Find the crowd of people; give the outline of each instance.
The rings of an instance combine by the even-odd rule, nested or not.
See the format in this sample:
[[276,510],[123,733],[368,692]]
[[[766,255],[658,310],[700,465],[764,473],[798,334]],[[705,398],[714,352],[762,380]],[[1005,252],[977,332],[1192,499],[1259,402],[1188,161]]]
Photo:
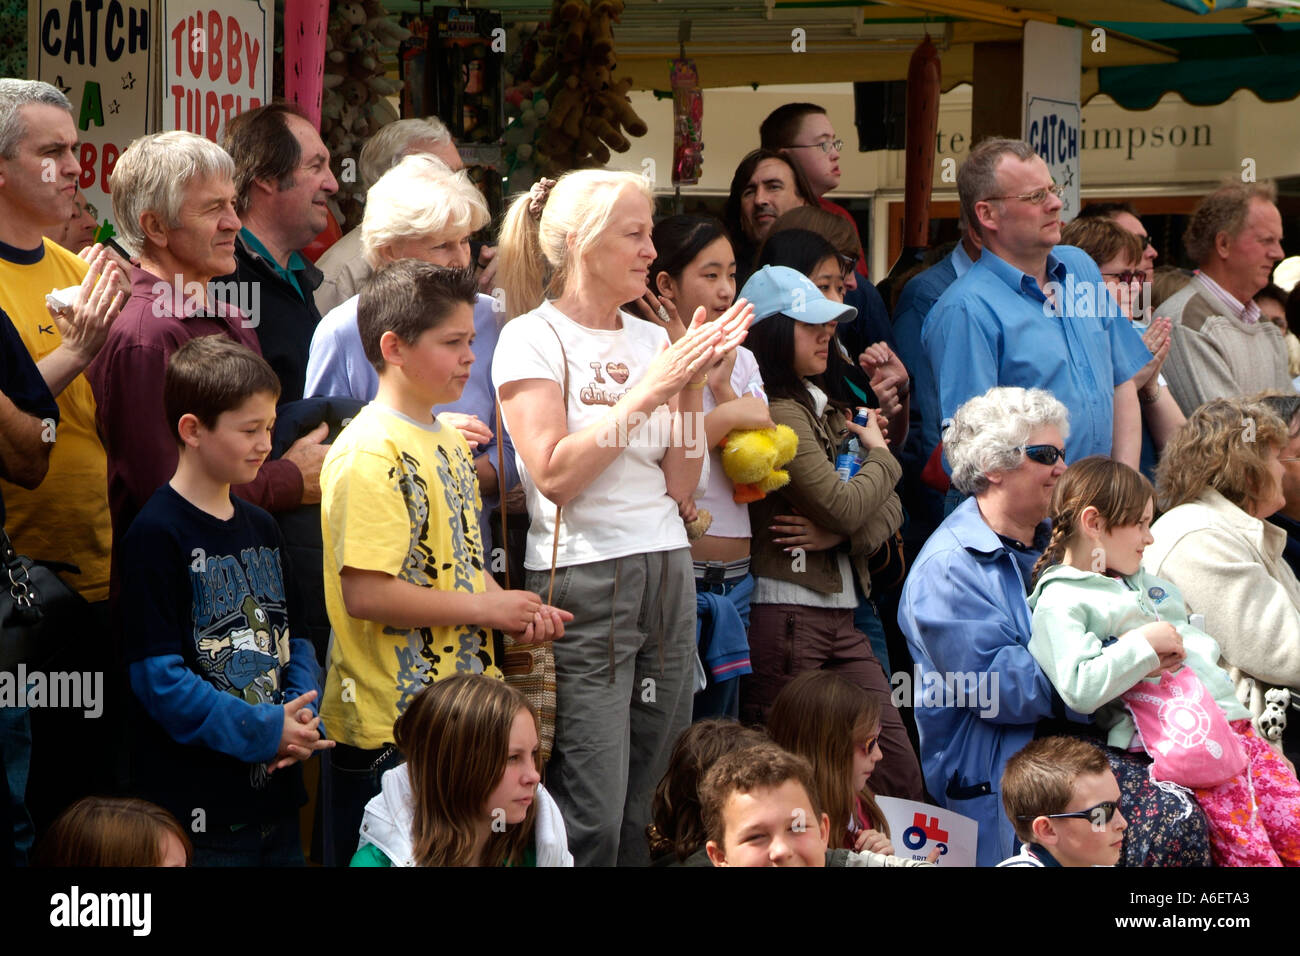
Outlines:
[[[327,224],[331,157],[311,123],[290,104],[263,105],[231,120],[220,145],[184,131],[143,135],[122,152],[111,177],[113,216],[126,257],[100,243],[77,189],[76,130],[68,100],[49,84],[0,79],[0,515],[15,553],[68,564],[95,634],[69,635],[77,670],[104,674],[107,707],[98,721],[5,700],[0,708],[6,826],[15,865],[265,865],[395,866],[788,865],[902,867],[934,864],[899,851],[878,796],[938,804],[976,821],[978,865],[1300,865],[1300,787],[1288,755],[1290,688],[1300,688],[1300,344],[1288,331],[1300,300],[1281,286],[1281,217],[1268,186],[1226,185],[1200,203],[1183,240],[1197,270],[1155,269],[1156,252],[1133,207],[1098,204],[1062,227],[1060,188],[1027,143],[993,137],[974,146],[958,174],[961,238],[882,294],[870,281],[854,218],[832,200],[843,146],[823,108],[799,102],[774,111],[734,176],[724,216],[659,215],[648,181],[633,173],[575,170],[513,199],[491,245],[475,242],[492,219],[441,122],[400,119],[367,141],[358,166],[369,190],[362,222],[313,263],[304,251]],[[737,485],[727,469],[753,431],[789,446],[774,480]],[[312,846],[299,835],[312,789]]]

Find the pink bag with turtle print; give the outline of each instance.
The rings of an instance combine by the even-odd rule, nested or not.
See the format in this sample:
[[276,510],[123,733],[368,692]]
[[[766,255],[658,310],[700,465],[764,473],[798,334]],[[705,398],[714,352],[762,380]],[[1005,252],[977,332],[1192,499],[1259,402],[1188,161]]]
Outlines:
[[1182,666],[1176,672],[1163,671],[1156,682],[1143,680],[1122,695],[1121,699],[1133,718],[1144,748],[1153,761],[1152,780],[1170,782],[1192,789],[1210,789],[1231,780],[1247,770],[1248,758],[1222,709],[1190,666]]

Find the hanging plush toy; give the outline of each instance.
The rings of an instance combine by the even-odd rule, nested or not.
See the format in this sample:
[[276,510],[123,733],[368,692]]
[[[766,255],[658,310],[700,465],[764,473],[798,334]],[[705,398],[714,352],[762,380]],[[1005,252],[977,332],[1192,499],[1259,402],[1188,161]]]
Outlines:
[[574,168],[605,165],[611,157],[611,151],[624,152],[631,148],[627,136],[645,136],[648,127],[633,109],[628,95],[632,79],[614,80],[617,61],[614,51],[613,23],[623,14],[624,0],[554,0],[548,33],[539,38],[539,47],[545,47],[541,61],[527,78],[533,87],[544,88],[544,97],[551,106],[536,144],[542,171],[550,177]]
[[780,469],[794,459],[798,443],[796,432],[785,424],[765,429],[737,429],[728,433],[723,442],[721,454],[724,471],[736,487],[732,498],[736,503],[745,504],[762,499],[769,493],[785,486],[790,480],[788,472]]
[[698,74],[693,60],[679,58],[673,60],[670,81],[673,93],[674,131],[674,148],[672,172],[673,185],[686,185],[698,183],[702,170],[702,120],[703,102],[702,91],[699,86]]

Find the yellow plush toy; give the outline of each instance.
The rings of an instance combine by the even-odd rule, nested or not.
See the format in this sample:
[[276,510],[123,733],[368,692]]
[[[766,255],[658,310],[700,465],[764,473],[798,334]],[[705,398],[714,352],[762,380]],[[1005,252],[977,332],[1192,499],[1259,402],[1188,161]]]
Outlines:
[[724,440],[721,453],[724,471],[735,485],[733,500],[738,503],[745,504],[762,499],[768,493],[785,486],[789,481],[789,473],[780,469],[795,457],[797,449],[797,435],[785,424],[766,429],[737,429],[728,433]]

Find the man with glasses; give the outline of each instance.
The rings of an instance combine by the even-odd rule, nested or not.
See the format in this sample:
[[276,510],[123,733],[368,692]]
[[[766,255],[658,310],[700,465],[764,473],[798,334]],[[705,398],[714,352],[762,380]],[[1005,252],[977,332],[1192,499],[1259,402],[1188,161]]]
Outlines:
[[1220,188],[1202,201],[1192,216],[1183,237],[1184,248],[1200,269],[1183,288],[1161,304],[1159,312],[1173,320],[1172,345],[1163,370],[1169,389],[1185,415],[1211,399],[1240,397],[1267,390],[1292,391],[1284,334],[1270,321],[1260,321],[1260,309],[1253,296],[1268,284],[1274,267],[1282,258],[1282,221],[1271,184],[1236,184]]
[[280,403],[302,399],[310,341],[320,317],[313,295],[324,275],[300,253],[326,227],[329,215],[327,200],[339,187],[330,169],[330,154],[310,121],[293,104],[275,103],[243,113],[227,124],[222,144],[235,163],[236,211],[242,224],[235,247],[236,271],[224,280],[236,280],[265,358],[279,377],[282,388]]
[[1071,427],[1065,451],[1069,462],[1094,454],[1108,455],[1137,468],[1141,443],[1141,417],[1133,377],[1152,357],[1129,321],[1096,304],[1107,292],[1097,264],[1083,251],[1060,244],[1060,191],[1043,160],[1023,140],[987,139],[975,147],[957,175],[962,212],[978,234],[984,249],[978,261],[941,296],[923,323],[921,340],[938,384],[942,420],[946,422],[964,401],[997,385],[1047,389],[1069,409]]
[[839,161],[845,142],[838,138],[824,107],[809,103],[790,103],[775,109],[760,125],[760,147],[786,154],[805,176],[813,190],[815,201],[822,209],[848,220],[858,238],[859,253],[855,269],[865,278],[868,272],[856,221],[843,207],[826,198],[824,194],[838,188],[841,177]]

